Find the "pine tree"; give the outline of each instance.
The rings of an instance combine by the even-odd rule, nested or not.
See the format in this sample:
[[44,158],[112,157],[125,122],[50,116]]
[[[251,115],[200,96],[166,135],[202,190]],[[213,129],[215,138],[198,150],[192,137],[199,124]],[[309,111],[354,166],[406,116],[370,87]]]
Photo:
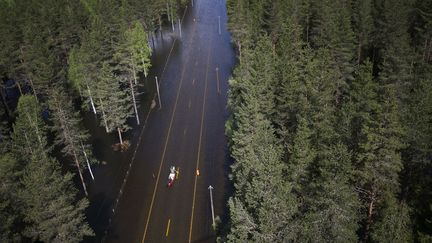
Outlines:
[[235,0],[227,1],[227,12],[229,17],[228,22],[228,27],[233,36],[233,40],[236,44],[239,52],[239,58],[241,62],[243,55],[242,50],[248,48],[252,45],[253,41],[253,37],[256,33],[252,22],[251,15],[249,7],[249,1],[243,0],[233,1]]
[[378,1],[376,8],[377,11],[382,10],[381,15],[377,17],[376,31],[380,33],[375,33],[377,46],[379,47],[382,60],[380,63],[380,79],[383,84],[388,84],[396,87],[396,99],[406,99],[407,97],[406,91],[411,88],[411,80],[410,75],[412,72],[412,67],[411,65],[413,53],[409,45],[408,23],[409,9],[410,2],[391,0],[387,0],[383,1]]
[[358,229],[358,216],[359,202],[357,196],[349,184],[351,171],[350,164],[350,156],[344,145],[340,144],[330,145],[327,150],[318,150],[314,163],[308,168],[309,176],[307,183],[303,186],[302,190],[304,201],[303,207],[304,219],[300,219],[300,223],[302,227],[300,231],[300,241],[317,242],[351,242],[358,241],[356,232]]
[[83,169],[87,167],[91,171],[89,160],[85,149],[90,147],[86,142],[89,136],[88,132],[81,127],[81,120],[78,112],[75,112],[70,98],[67,94],[58,88],[54,88],[50,93],[50,97],[49,106],[53,115],[53,129],[56,133],[56,138],[54,144],[62,147],[62,153],[73,160],[81,180],[84,191],[86,195],[88,194],[82,173]]
[[20,80],[19,75],[17,71],[20,61],[19,60],[19,47],[21,40],[21,33],[18,27],[18,20],[17,12],[20,10],[18,4],[12,2],[8,3],[7,1],[1,1],[0,4],[0,71],[1,75],[6,74],[9,78],[13,78],[17,81]]
[[100,79],[98,82],[98,102],[97,104],[102,113],[103,118],[101,122],[101,125],[106,127],[107,132],[117,131],[119,136],[119,140],[120,144],[123,144],[123,140],[121,134],[122,132],[126,131],[130,128],[127,123],[127,119],[133,114],[132,105],[128,96],[127,92],[121,89],[121,81],[125,82],[112,74],[111,69],[107,63],[104,63],[100,72]]
[[368,237],[370,228],[374,221],[375,216],[386,195],[394,196],[399,190],[398,175],[402,168],[401,156],[399,151],[402,149],[401,137],[402,133],[399,121],[395,92],[387,86],[383,86],[379,87],[372,79],[372,66],[366,62],[366,66],[360,69],[358,77],[352,92],[352,96],[357,104],[356,113],[353,120],[353,131],[357,131],[353,136],[353,140],[356,144],[354,161],[358,178],[356,189],[360,194],[366,209],[365,237]]
[[227,242],[233,243],[238,242],[251,242],[253,233],[257,227],[253,219],[245,209],[241,201],[235,198],[231,198],[228,200],[228,204],[230,212],[231,225],[229,234],[227,236]]
[[13,130],[11,148],[12,153],[18,158],[26,163],[30,160],[31,156],[38,151],[48,151],[49,147],[46,140],[46,127],[42,118],[42,111],[35,97],[30,95],[25,95],[20,97],[17,109],[18,116],[16,121],[13,126]]
[[334,67],[339,71],[341,76],[346,80],[352,79],[352,75],[353,69],[351,64],[354,58],[354,34],[351,25],[350,1],[317,1],[317,20],[317,25],[313,30],[313,34],[312,42],[314,47],[323,47],[328,49],[336,62]]
[[410,208],[404,203],[399,203],[396,198],[390,195],[387,195],[384,200],[384,202],[377,217],[377,221],[374,225],[371,231],[371,237],[372,241],[377,242],[413,242],[411,229]]
[[401,179],[404,182],[402,190],[407,194],[404,197],[412,208],[413,222],[414,229],[420,242],[428,242],[428,238],[432,237],[432,232],[430,232],[432,219],[432,209],[431,205],[432,191],[430,188],[431,180],[429,174],[432,169],[432,164],[430,159],[432,152],[432,133],[431,128],[432,100],[431,96],[432,88],[432,83],[429,79],[421,77],[420,80],[416,81],[416,85],[410,96],[407,112],[403,117],[403,122],[406,132],[406,139],[407,147],[403,152],[404,168],[404,172]]
[[94,114],[97,114],[94,97],[95,88],[95,81],[91,78],[95,78],[94,73],[96,70],[95,63],[87,62],[85,54],[75,47],[70,51],[69,55],[69,60],[68,79],[72,86],[74,88],[79,91],[81,97],[85,97],[88,101],[88,103],[91,107]]
[[[148,70],[151,67],[150,60],[151,49],[148,45],[147,35],[140,22],[136,21],[133,27],[124,31],[124,34],[119,43],[116,45],[115,52],[113,59],[116,64],[113,68],[114,73],[116,73],[125,84],[126,82],[129,89],[128,93],[131,99],[135,113],[137,124],[140,124],[140,121],[138,111],[138,102],[136,97],[138,96],[138,72],[143,72],[146,78]],[[133,78],[134,82],[131,82]]]
[[20,210],[18,200],[16,194],[19,184],[19,177],[21,173],[18,163],[10,154],[2,153],[0,156],[0,179],[1,183],[0,190],[0,220],[3,224],[0,224],[0,241],[5,242],[17,242],[21,241],[20,228],[19,226],[20,222]]
[[371,0],[354,0],[353,3],[353,26],[357,44],[357,63],[358,65],[362,62],[364,54],[363,53],[363,49],[369,45],[372,41],[373,22],[372,13],[373,4]]
[[293,189],[297,196],[300,197],[302,196],[303,188],[306,186],[308,174],[308,170],[313,163],[316,157],[316,152],[312,146],[311,141],[312,132],[309,127],[308,120],[302,117],[298,117],[298,124],[290,149],[290,154],[288,166],[289,181],[293,182]]
[[380,106],[378,98],[378,94],[379,84],[373,79],[372,72],[372,63],[366,61],[362,66],[361,64],[356,72],[356,78],[351,84],[350,88],[349,101],[346,105],[349,113],[350,119],[349,123],[351,134],[349,134],[349,146],[354,152],[354,156],[357,156],[357,152],[362,151],[358,146],[367,135],[360,132],[363,129],[377,123],[373,115],[378,113],[380,109]]
[[245,212],[250,216],[257,229],[246,234],[240,229],[232,228],[232,232],[227,239],[232,241],[247,239],[253,242],[281,241],[285,239],[295,239],[296,229],[290,222],[296,210],[296,201],[292,194],[290,185],[284,182],[284,174],[286,168],[282,161],[282,147],[274,145],[277,141],[269,118],[274,114],[274,83],[275,67],[271,62],[272,58],[271,43],[269,37],[261,37],[254,51],[246,50],[244,58],[250,55],[250,59],[244,59],[243,65],[235,71],[236,79],[229,82],[234,92],[229,95],[236,98],[230,100],[230,107],[233,111],[233,123],[229,130],[232,141],[232,155],[236,162],[232,167],[234,174],[233,178],[236,191],[235,197],[243,203]]
[[303,49],[303,43],[301,40],[301,28],[292,18],[285,24],[283,24],[281,35],[277,48],[278,59],[276,71],[280,74],[277,76],[278,82],[276,92],[275,91],[276,107],[277,111],[274,116],[274,122],[276,126],[278,135],[284,142],[287,147],[292,141],[294,132],[297,125],[297,114],[304,109],[304,99],[305,87],[303,84],[304,73],[303,72],[303,68],[306,64],[307,60],[311,53],[309,49]]
[[151,65],[150,59],[152,50],[149,46],[147,33],[144,31],[144,27],[139,21],[135,21],[132,26],[132,28],[127,30],[126,35],[126,41],[128,48],[128,50],[131,56],[132,61],[131,62],[134,73],[135,84],[137,83],[136,78],[136,72],[143,72],[145,77],[147,77],[149,69],[150,69]]
[[26,7],[23,14],[25,17],[21,27],[21,29],[23,36],[22,44],[20,47],[20,58],[22,61],[20,69],[22,74],[25,76],[30,85],[35,96],[38,97],[42,95],[46,95],[50,85],[51,84],[63,78],[63,74],[61,70],[61,65],[58,65],[59,61],[59,53],[53,51],[54,47],[54,42],[53,27],[49,25],[52,23],[52,21],[54,25],[56,21],[50,12],[50,8],[53,3],[48,3],[44,5],[36,1]]
[[275,111],[275,96],[274,98],[276,83],[276,78],[275,74],[276,72],[274,63],[275,59],[273,58],[271,50],[272,50],[270,37],[264,36],[259,38],[255,48],[252,57],[254,61],[251,61],[250,65],[250,69],[248,70],[251,74],[252,82],[256,89],[256,97],[260,103],[260,107],[261,113],[263,113],[265,117],[272,119]]
[[73,187],[71,174],[67,174],[62,176],[55,160],[46,156],[41,153],[32,154],[31,160],[26,168],[22,183],[23,187],[19,192],[19,196],[24,205],[23,213],[24,219],[27,224],[23,233],[34,241],[38,240],[46,242],[77,242],[82,240],[84,236],[90,236],[94,234],[85,221],[84,211],[89,202],[84,199],[76,200],[76,193]]

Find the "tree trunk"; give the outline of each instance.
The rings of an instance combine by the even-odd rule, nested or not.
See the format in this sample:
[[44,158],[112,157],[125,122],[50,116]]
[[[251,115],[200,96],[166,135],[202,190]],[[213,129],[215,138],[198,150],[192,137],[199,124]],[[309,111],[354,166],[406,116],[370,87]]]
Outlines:
[[120,144],[123,145],[123,142],[120,128],[117,128],[118,133],[119,137]]
[[175,31],[173,19],[171,19],[172,31],[174,32]]
[[73,153],[76,166],[78,170],[81,182],[86,196],[88,196],[87,188],[86,187],[83,177],[79,163],[75,151]]
[[89,96],[90,101],[92,108],[93,111],[96,116],[97,112],[95,106],[94,101],[92,97],[91,91],[88,85],[88,84],[86,85]]
[[29,80],[32,90],[37,102],[39,103],[39,102],[36,91],[34,87],[33,82],[31,78],[27,79]]
[[129,78],[129,81],[132,97],[134,109],[136,116],[137,124],[139,125],[140,123],[139,116],[137,108],[135,96],[132,82]]
[[[29,77],[28,79],[29,81],[34,94],[36,98],[36,101],[39,103],[36,92],[34,88],[32,80]],[[22,48],[22,46],[19,47],[20,51],[22,57],[24,56]],[[22,58],[21,57],[20,60],[21,64],[24,64],[24,62]]]
[[428,41],[429,40],[425,39],[424,49],[423,54],[423,61],[426,61],[427,53]]
[[170,18],[170,13],[169,15],[170,11],[169,4],[168,0],[166,4],[167,6],[167,11],[168,21],[172,20]]
[[15,81],[17,85],[20,95],[22,96],[23,94],[21,86],[19,83],[19,81]]
[[[39,130],[37,125],[34,125],[34,130],[38,139],[39,144],[41,148],[42,149],[43,149],[41,136],[40,135]],[[27,118],[29,122],[30,125],[33,125],[34,124],[29,114],[27,112]]]
[[372,195],[372,199],[371,197],[368,207],[368,212],[366,226],[365,225],[364,239],[365,243],[367,241],[369,237],[370,227],[372,223],[372,218],[374,206],[374,202],[375,200]]
[[87,158],[87,154],[83,145],[81,141],[81,143],[82,151],[85,157],[87,165],[89,169],[89,171],[93,181],[95,180],[94,177],[89,161],[88,156]]
[[[143,65],[145,64],[144,57],[143,59],[143,54],[141,51],[141,57]],[[147,77],[147,71],[145,67],[143,71],[144,71],[144,75],[146,79]]]
[[109,130],[107,122],[106,117],[104,110],[104,109],[101,98],[99,98],[100,106],[101,104],[102,115],[104,123],[106,130],[107,133],[109,133]]
[[137,80],[135,68],[135,64],[134,62],[132,66],[133,72],[134,84],[137,85]]
[[31,155],[33,155],[33,151],[31,145],[30,146],[29,141],[26,131],[24,131],[24,136],[26,140],[27,144],[29,150]]

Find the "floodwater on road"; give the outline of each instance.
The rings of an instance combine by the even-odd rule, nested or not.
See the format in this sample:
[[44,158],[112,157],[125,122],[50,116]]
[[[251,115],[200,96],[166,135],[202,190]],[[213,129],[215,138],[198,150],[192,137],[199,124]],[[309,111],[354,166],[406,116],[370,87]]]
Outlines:
[[[117,133],[107,135],[93,114],[86,114],[85,123],[92,133],[92,142],[96,158],[102,162],[94,167],[95,181],[91,181],[90,176],[86,175],[89,192],[90,206],[86,213],[91,226],[97,232],[95,237],[87,241],[130,242],[215,242],[215,233],[212,227],[212,215],[210,203],[210,193],[213,200],[215,216],[224,217],[226,213],[226,199],[231,187],[228,180],[229,164],[229,155],[224,130],[225,122],[229,114],[226,108],[228,81],[236,61],[229,34],[226,28],[227,16],[224,0],[195,0],[193,6],[189,4],[182,15],[181,38],[177,22],[174,33],[168,25],[162,33],[156,33],[152,43],[154,50],[151,72],[146,79],[142,78],[139,113],[141,124],[137,125],[134,118],[130,118],[132,129],[123,135],[131,142],[131,146],[127,152],[113,152],[111,145],[117,143]],[[172,187],[167,189],[166,184],[170,165],[179,168],[179,174]],[[156,75],[160,85],[161,110],[156,94]],[[154,109],[150,109],[150,104],[154,98],[157,104]],[[214,188],[211,192],[208,185]]]

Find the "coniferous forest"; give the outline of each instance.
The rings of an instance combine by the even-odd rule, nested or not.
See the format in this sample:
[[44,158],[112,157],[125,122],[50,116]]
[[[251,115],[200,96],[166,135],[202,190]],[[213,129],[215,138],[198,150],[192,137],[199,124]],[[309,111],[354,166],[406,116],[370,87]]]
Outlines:
[[234,192],[228,202],[230,220],[225,234],[219,240],[227,242],[432,242],[432,0],[228,0],[229,29],[238,55],[238,64],[230,81],[229,106],[232,114],[225,127],[233,160],[232,177]]
[[[432,242],[432,0],[227,0],[228,26],[239,59],[229,83],[228,105],[231,115],[225,126],[233,161],[231,176],[235,191],[228,201],[229,223],[221,226],[220,242]],[[94,235],[86,219],[88,184],[82,175],[96,162],[89,139],[91,133],[83,126],[83,113],[94,113],[105,131],[118,137],[119,146],[127,146],[122,134],[130,129],[130,120],[140,124],[139,109],[139,88],[151,67],[152,43],[154,35],[161,26],[176,18],[186,0],[44,0],[0,0],[0,174],[0,242],[79,242]],[[12,90],[18,93],[17,102],[10,102],[8,95]]]
[[[120,147],[124,142],[121,134],[129,129],[127,119],[140,123],[137,111],[140,77],[147,77],[150,66],[151,44],[156,30],[169,19],[176,19],[179,10],[185,1],[175,0],[106,0],[102,1],[94,0],[68,1],[64,0],[0,0],[0,76],[1,80],[0,131],[0,242],[80,242],[84,237],[95,235],[86,220],[84,212],[88,205],[86,184],[82,175],[96,159],[92,155],[92,145],[88,143],[89,132],[84,128],[82,118],[83,112],[93,112],[106,132],[118,135]],[[6,95],[18,91],[19,101],[15,103]]]

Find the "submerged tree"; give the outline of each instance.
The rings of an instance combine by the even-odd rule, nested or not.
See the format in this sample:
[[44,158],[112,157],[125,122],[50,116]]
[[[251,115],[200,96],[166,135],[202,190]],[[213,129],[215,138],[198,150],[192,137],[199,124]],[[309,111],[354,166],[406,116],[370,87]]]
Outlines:
[[121,84],[125,82],[121,77],[114,75],[111,70],[109,63],[104,62],[100,74],[100,79],[98,83],[98,102],[97,104],[102,112],[103,118],[101,122],[102,126],[105,126],[107,132],[117,131],[118,133],[120,144],[123,144],[122,133],[126,131],[130,128],[127,123],[127,119],[132,116],[133,112],[129,97],[127,92],[121,89]]
[[56,133],[55,145],[62,146],[62,152],[66,157],[70,157],[73,160],[81,180],[84,192],[88,196],[87,190],[82,173],[83,173],[83,168],[88,168],[92,176],[93,176],[89,162],[88,153],[85,149],[90,147],[86,142],[89,136],[87,131],[81,126],[81,119],[78,112],[75,112],[70,97],[64,92],[57,88],[54,88],[50,93],[50,98],[49,105],[53,115],[53,120],[54,124],[53,129]]
[[125,34],[126,36],[127,50],[129,51],[130,55],[131,62],[130,66],[132,67],[133,71],[134,79],[136,85],[137,83],[136,76],[137,72],[143,72],[145,77],[147,77],[149,69],[150,69],[151,65],[150,59],[152,51],[148,43],[148,37],[141,22],[135,21],[130,29],[127,30]]

